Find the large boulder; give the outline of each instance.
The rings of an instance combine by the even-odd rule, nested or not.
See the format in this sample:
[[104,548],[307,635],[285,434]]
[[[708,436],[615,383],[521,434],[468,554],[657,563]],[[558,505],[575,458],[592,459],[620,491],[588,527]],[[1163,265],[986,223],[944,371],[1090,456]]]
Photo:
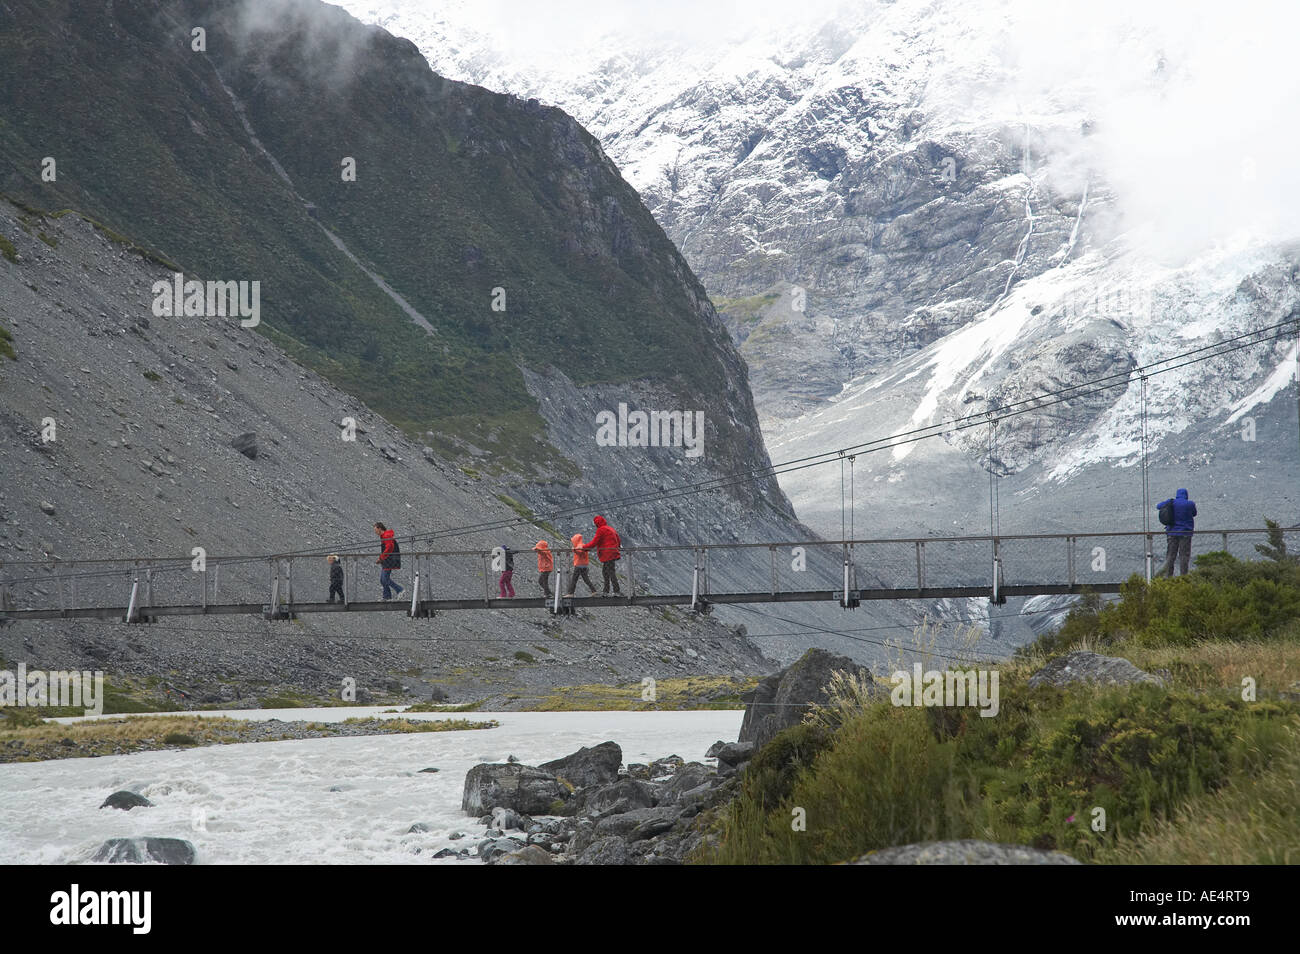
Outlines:
[[473,816],[482,816],[491,812],[492,808],[505,807],[524,815],[553,814],[555,803],[567,800],[571,791],[552,774],[540,768],[519,763],[483,763],[475,766],[467,773],[462,800],[462,810]]
[[680,811],[671,806],[638,809],[623,813],[609,816],[597,823],[594,833],[597,840],[609,837],[621,837],[631,842],[638,841],[656,836],[670,830],[681,816]]
[[567,781],[576,787],[584,787],[612,782],[617,779],[622,761],[621,747],[612,741],[607,741],[593,747],[584,747],[569,756],[541,764],[539,767]]
[[110,794],[101,805],[100,808],[113,808],[128,811],[137,807],[152,807],[153,803],[145,797],[135,792],[123,790]]
[[104,842],[91,858],[92,862],[117,863],[185,865],[193,864],[196,859],[196,850],[190,842],[172,838],[142,837],[138,838],[115,838]]
[[524,841],[513,838],[488,838],[479,842],[477,846],[477,853],[479,858],[486,863],[493,863],[503,856],[514,852],[526,847]]
[[654,785],[645,781],[629,778],[623,778],[613,783],[589,790],[582,794],[581,809],[584,813],[597,816],[621,813],[652,806],[656,800],[657,792]]
[[812,702],[826,702],[826,688],[834,672],[841,671],[870,678],[870,670],[846,658],[815,647],[786,669],[767,677],[753,690],[743,695],[746,709],[738,740],[741,743],[751,742],[759,749],[780,731],[800,723]]
[[1077,651],[1055,658],[1029,678],[1028,687],[1034,688],[1045,685],[1061,687],[1074,683],[1090,682],[1105,685],[1120,685],[1144,683],[1163,685],[1163,681],[1158,677],[1142,670],[1126,659],[1106,656],[1090,652]]
[[685,793],[709,784],[717,780],[717,772],[711,768],[698,763],[687,763],[667,782],[659,789],[657,804],[662,805],[677,804]]
[[963,840],[927,842],[887,848],[864,855],[849,863],[866,865],[1080,865],[1078,860],[1062,852],[1041,850],[1019,845],[1001,844],[967,839]]
[[626,865],[636,863],[627,841],[620,837],[613,836],[601,838],[593,842],[582,851],[574,861],[579,865]]

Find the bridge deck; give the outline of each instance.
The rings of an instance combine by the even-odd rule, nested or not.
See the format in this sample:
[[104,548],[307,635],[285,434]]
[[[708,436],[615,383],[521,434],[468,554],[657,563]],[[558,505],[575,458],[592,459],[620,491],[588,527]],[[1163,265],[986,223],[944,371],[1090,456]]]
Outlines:
[[[423,616],[442,611],[551,609],[554,601],[543,598],[513,598],[509,599],[455,599],[418,601],[416,616]],[[840,590],[811,590],[779,592],[711,593],[702,599],[705,604],[840,602]],[[390,601],[359,601],[346,604],[322,602],[280,603],[275,618],[313,613],[411,612],[411,603],[403,598]],[[978,598],[990,596],[988,586],[950,586],[919,589],[861,589],[856,592],[861,601]],[[140,606],[135,609],[139,617],[219,615],[255,615],[271,618],[269,604],[236,603],[228,604]],[[128,605],[109,607],[72,607],[65,609],[16,609],[0,613],[0,620],[111,619],[126,620]],[[565,598],[565,604],[578,608],[616,608],[634,606],[693,606],[691,594],[643,595],[634,596]],[[1002,586],[1001,592],[1008,597],[1047,595],[1077,595],[1086,592],[1119,593],[1119,583],[1100,583],[1087,586],[1045,583]]]

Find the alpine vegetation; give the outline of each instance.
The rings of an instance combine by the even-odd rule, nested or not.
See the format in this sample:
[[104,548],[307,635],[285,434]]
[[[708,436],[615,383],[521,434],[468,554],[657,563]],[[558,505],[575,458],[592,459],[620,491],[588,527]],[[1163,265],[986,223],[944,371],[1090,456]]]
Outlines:
[[601,447],[682,447],[687,458],[697,458],[703,455],[705,418],[704,411],[657,411],[628,410],[627,403],[620,402],[617,413],[610,410],[602,410],[596,414],[596,444]]
[[999,670],[923,670],[921,663],[916,662],[911,673],[901,670],[892,673],[891,680],[894,687],[891,693],[891,700],[894,706],[935,707],[979,707],[981,717],[990,718],[997,716],[999,709]]

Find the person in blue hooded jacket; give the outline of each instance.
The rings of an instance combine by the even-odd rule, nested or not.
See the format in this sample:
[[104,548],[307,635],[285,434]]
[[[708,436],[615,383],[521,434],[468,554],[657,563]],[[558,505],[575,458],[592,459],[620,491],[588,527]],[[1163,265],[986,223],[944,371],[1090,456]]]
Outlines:
[[1179,566],[1180,575],[1186,575],[1189,569],[1192,537],[1194,533],[1194,520],[1197,515],[1197,505],[1189,498],[1187,489],[1179,489],[1175,497],[1157,504],[1157,512],[1169,505],[1172,510],[1172,522],[1167,525],[1167,553],[1165,563],[1156,576],[1172,576],[1176,560]]

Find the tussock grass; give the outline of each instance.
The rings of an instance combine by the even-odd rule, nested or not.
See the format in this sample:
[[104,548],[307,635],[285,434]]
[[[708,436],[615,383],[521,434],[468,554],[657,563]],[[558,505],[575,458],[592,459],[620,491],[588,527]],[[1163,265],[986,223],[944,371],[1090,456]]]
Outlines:
[[704,709],[740,709],[744,704],[739,696],[757,685],[758,677],[742,678],[730,676],[697,676],[656,679],[653,701],[642,698],[647,688],[639,682],[581,685],[555,688],[547,695],[526,700],[521,708],[525,711],[560,711],[615,710],[638,711]]
[[1188,800],[1170,819],[1158,821],[1137,837],[1120,839],[1113,847],[1098,853],[1098,861],[1115,864],[1176,865],[1201,864],[1228,865],[1263,864],[1300,864],[1300,737],[1295,737],[1282,748],[1270,767],[1256,777],[1238,777],[1215,793]]

